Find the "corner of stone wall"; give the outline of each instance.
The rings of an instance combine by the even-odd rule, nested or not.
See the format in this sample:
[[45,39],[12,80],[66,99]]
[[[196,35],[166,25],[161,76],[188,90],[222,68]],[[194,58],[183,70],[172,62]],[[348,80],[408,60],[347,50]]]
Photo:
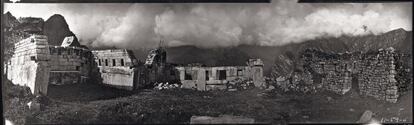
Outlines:
[[18,85],[23,86],[27,86],[31,89],[31,93],[36,95],[41,93],[42,94],[47,95],[47,90],[49,75],[49,66],[48,62],[50,58],[49,53],[50,53],[48,47],[47,37],[43,35],[32,35],[30,37],[16,43],[15,46],[15,52],[11,59],[10,65],[8,65],[8,73],[7,78],[13,82],[11,83]]

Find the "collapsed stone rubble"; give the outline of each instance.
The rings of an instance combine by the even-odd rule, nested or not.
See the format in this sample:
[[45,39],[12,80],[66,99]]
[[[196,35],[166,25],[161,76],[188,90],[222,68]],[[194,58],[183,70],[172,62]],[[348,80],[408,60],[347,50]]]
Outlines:
[[254,84],[253,80],[246,80],[246,79],[244,80],[240,78],[236,78],[236,79],[229,81],[229,83],[227,85],[227,90],[230,91],[246,90],[247,89],[253,88],[255,87]]
[[169,82],[164,83],[160,82],[162,83],[154,83],[154,87],[155,85],[154,89],[159,90],[174,89],[178,88],[182,88],[182,85],[177,83],[172,83],[174,84],[167,83]]

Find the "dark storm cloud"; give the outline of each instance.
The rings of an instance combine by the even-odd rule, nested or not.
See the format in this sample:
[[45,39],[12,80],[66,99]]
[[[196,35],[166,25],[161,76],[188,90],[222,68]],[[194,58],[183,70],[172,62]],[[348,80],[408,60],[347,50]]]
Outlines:
[[[299,42],[320,37],[329,36],[352,35],[378,34],[398,28],[403,28],[407,30],[411,30],[411,11],[412,7],[411,4],[398,3],[385,3],[363,4],[359,3],[351,4],[319,4],[297,3],[291,0],[279,0],[269,4],[265,3],[245,4],[119,4],[78,4],[30,5],[33,6],[41,6],[52,9],[49,11],[43,11],[50,15],[54,13],[62,14],[68,21],[70,28],[81,40],[83,44],[89,44],[95,47],[108,47],[130,48],[153,47],[157,45],[160,39],[164,39],[169,46],[194,45],[201,47],[234,46],[245,44],[268,45],[268,46],[281,45],[291,42]],[[19,12],[30,11],[36,16],[36,11],[41,11],[40,7],[33,7],[33,11],[25,7],[14,7],[24,5],[8,4],[6,10]]]

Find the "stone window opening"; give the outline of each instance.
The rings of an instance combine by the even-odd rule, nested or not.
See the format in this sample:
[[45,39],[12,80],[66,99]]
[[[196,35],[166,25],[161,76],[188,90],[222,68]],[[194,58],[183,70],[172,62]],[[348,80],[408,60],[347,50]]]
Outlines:
[[101,63],[101,59],[99,59],[98,64],[99,66],[103,65]]
[[114,59],[112,59],[112,66],[116,66],[116,60]]
[[124,63],[124,59],[119,60],[121,61],[121,66],[122,66],[126,65]]
[[237,76],[242,76],[243,75],[243,71],[240,69],[238,69],[237,72]]
[[227,78],[226,74],[226,70],[218,70],[219,74],[218,76],[219,78],[217,79],[222,80],[226,80],[226,76]]
[[35,56],[31,56],[30,59],[35,61],[36,59],[36,57]]
[[173,76],[175,75],[175,71],[174,70],[170,70],[170,75]]
[[188,80],[193,80],[192,76],[190,71],[186,70],[185,71],[185,78],[183,79]]
[[54,52],[54,48],[50,47],[49,50],[52,55]]
[[209,80],[209,71],[207,69],[205,72],[205,80]]
[[108,66],[108,59],[105,59],[105,66]]
[[76,70],[79,71],[80,70],[80,66],[76,66]]

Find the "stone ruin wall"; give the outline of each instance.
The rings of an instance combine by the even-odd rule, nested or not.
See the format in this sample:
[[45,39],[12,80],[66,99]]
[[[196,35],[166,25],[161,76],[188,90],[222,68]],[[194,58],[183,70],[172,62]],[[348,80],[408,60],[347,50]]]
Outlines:
[[101,79],[100,83],[111,86],[123,89],[131,90],[134,89],[134,75],[137,75],[135,67],[133,67],[135,62],[134,62],[133,58],[131,58],[129,54],[131,54],[126,50],[96,50],[92,52],[95,61],[94,64],[97,68],[93,73],[98,76],[96,77],[101,78]]
[[338,94],[344,94],[350,90],[352,85],[352,80],[351,73],[353,64],[350,61],[350,55],[345,53],[340,55],[338,54],[334,54],[322,53],[314,52],[312,56],[308,57],[305,57],[305,62],[304,69],[311,73],[311,78],[307,78],[314,82],[313,84],[317,86],[315,89],[322,88],[326,90],[334,92]]
[[77,47],[67,47],[55,46],[51,46],[49,47],[50,55],[50,62],[49,60],[51,70],[50,72],[50,76],[49,83],[54,84],[60,85],[64,84],[68,84],[85,83],[89,77],[90,71],[90,51],[86,49]]
[[[251,81],[254,86],[258,87],[262,87],[264,83],[263,70],[263,62],[259,59],[250,59],[247,66],[220,66],[214,67],[192,66],[181,66],[175,67],[179,73],[179,78],[182,84],[183,84],[183,88],[191,88],[196,89],[201,91],[218,90],[222,90],[229,89],[230,84],[237,84],[234,82],[247,81]],[[220,71],[225,71],[225,77],[221,76]],[[186,76],[190,76],[187,79]],[[222,79],[219,78],[222,77]]]
[[362,55],[358,61],[358,89],[360,95],[369,96],[373,97],[379,100],[383,100],[394,103],[397,102],[399,95],[398,87],[398,83],[395,77],[397,73],[396,69],[395,60],[396,53],[392,50],[386,49],[388,50],[380,50],[379,52],[371,54]]
[[32,36],[16,43],[15,46],[15,50],[14,54],[7,64],[6,66],[7,74],[7,78],[13,82],[11,83],[23,86],[28,86],[33,94],[42,94],[46,95],[47,94],[50,66],[48,62],[50,59],[47,37],[43,35],[32,35]]
[[[409,84],[413,84],[408,75],[413,74],[407,71],[407,65],[403,65],[404,59],[412,59],[407,56],[402,57],[402,54],[397,54],[393,48],[386,49],[381,49],[377,52],[365,53],[353,53],[333,54],[314,51],[307,51],[302,58],[303,70],[302,72],[297,72],[293,74],[289,82],[284,82],[290,79],[283,79],[279,78],[278,85],[283,86],[279,83],[289,84],[283,87],[298,90],[302,89],[313,90],[322,89],[334,92],[340,94],[344,94],[351,90],[351,88],[355,87],[361,96],[366,96],[373,97],[376,99],[395,103],[401,94],[408,90]],[[357,86],[352,86],[353,78],[357,79]],[[397,64],[400,67],[396,67]]]
[[[227,88],[226,82],[234,80],[237,78],[240,78],[244,80],[245,80],[249,79],[247,71],[247,67],[243,66],[230,66],[212,67],[190,66],[187,66],[183,67],[176,67],[179,73],[179,77],[182,84],[183,84],[183,88],[189,88],[196,89],[201,91],[210,90],[223,90]],[[226,79],[219,80],[219,70],[224,70],[226,73]],[[190,79],[185,79],[186,75],[192,76],[191,77]],[[208,74],[205,73],[208,72]]]
[[28,86],[31,90],[33,94],[47,94],[48,84],[55,84],[59,85],[64,84],[69,84],[85,82],[88,78],[90,74],[90,65],[89,67],[90,54],[89,50],[77,47],[67,47],[53,46],[49,45],[47,41],[47,37],[43,35],[32,35],[25,39],[20,41],[15,44],[15,50],[13,56],[5,66],[7,74],[7,78],[15,84],[23,86]]

